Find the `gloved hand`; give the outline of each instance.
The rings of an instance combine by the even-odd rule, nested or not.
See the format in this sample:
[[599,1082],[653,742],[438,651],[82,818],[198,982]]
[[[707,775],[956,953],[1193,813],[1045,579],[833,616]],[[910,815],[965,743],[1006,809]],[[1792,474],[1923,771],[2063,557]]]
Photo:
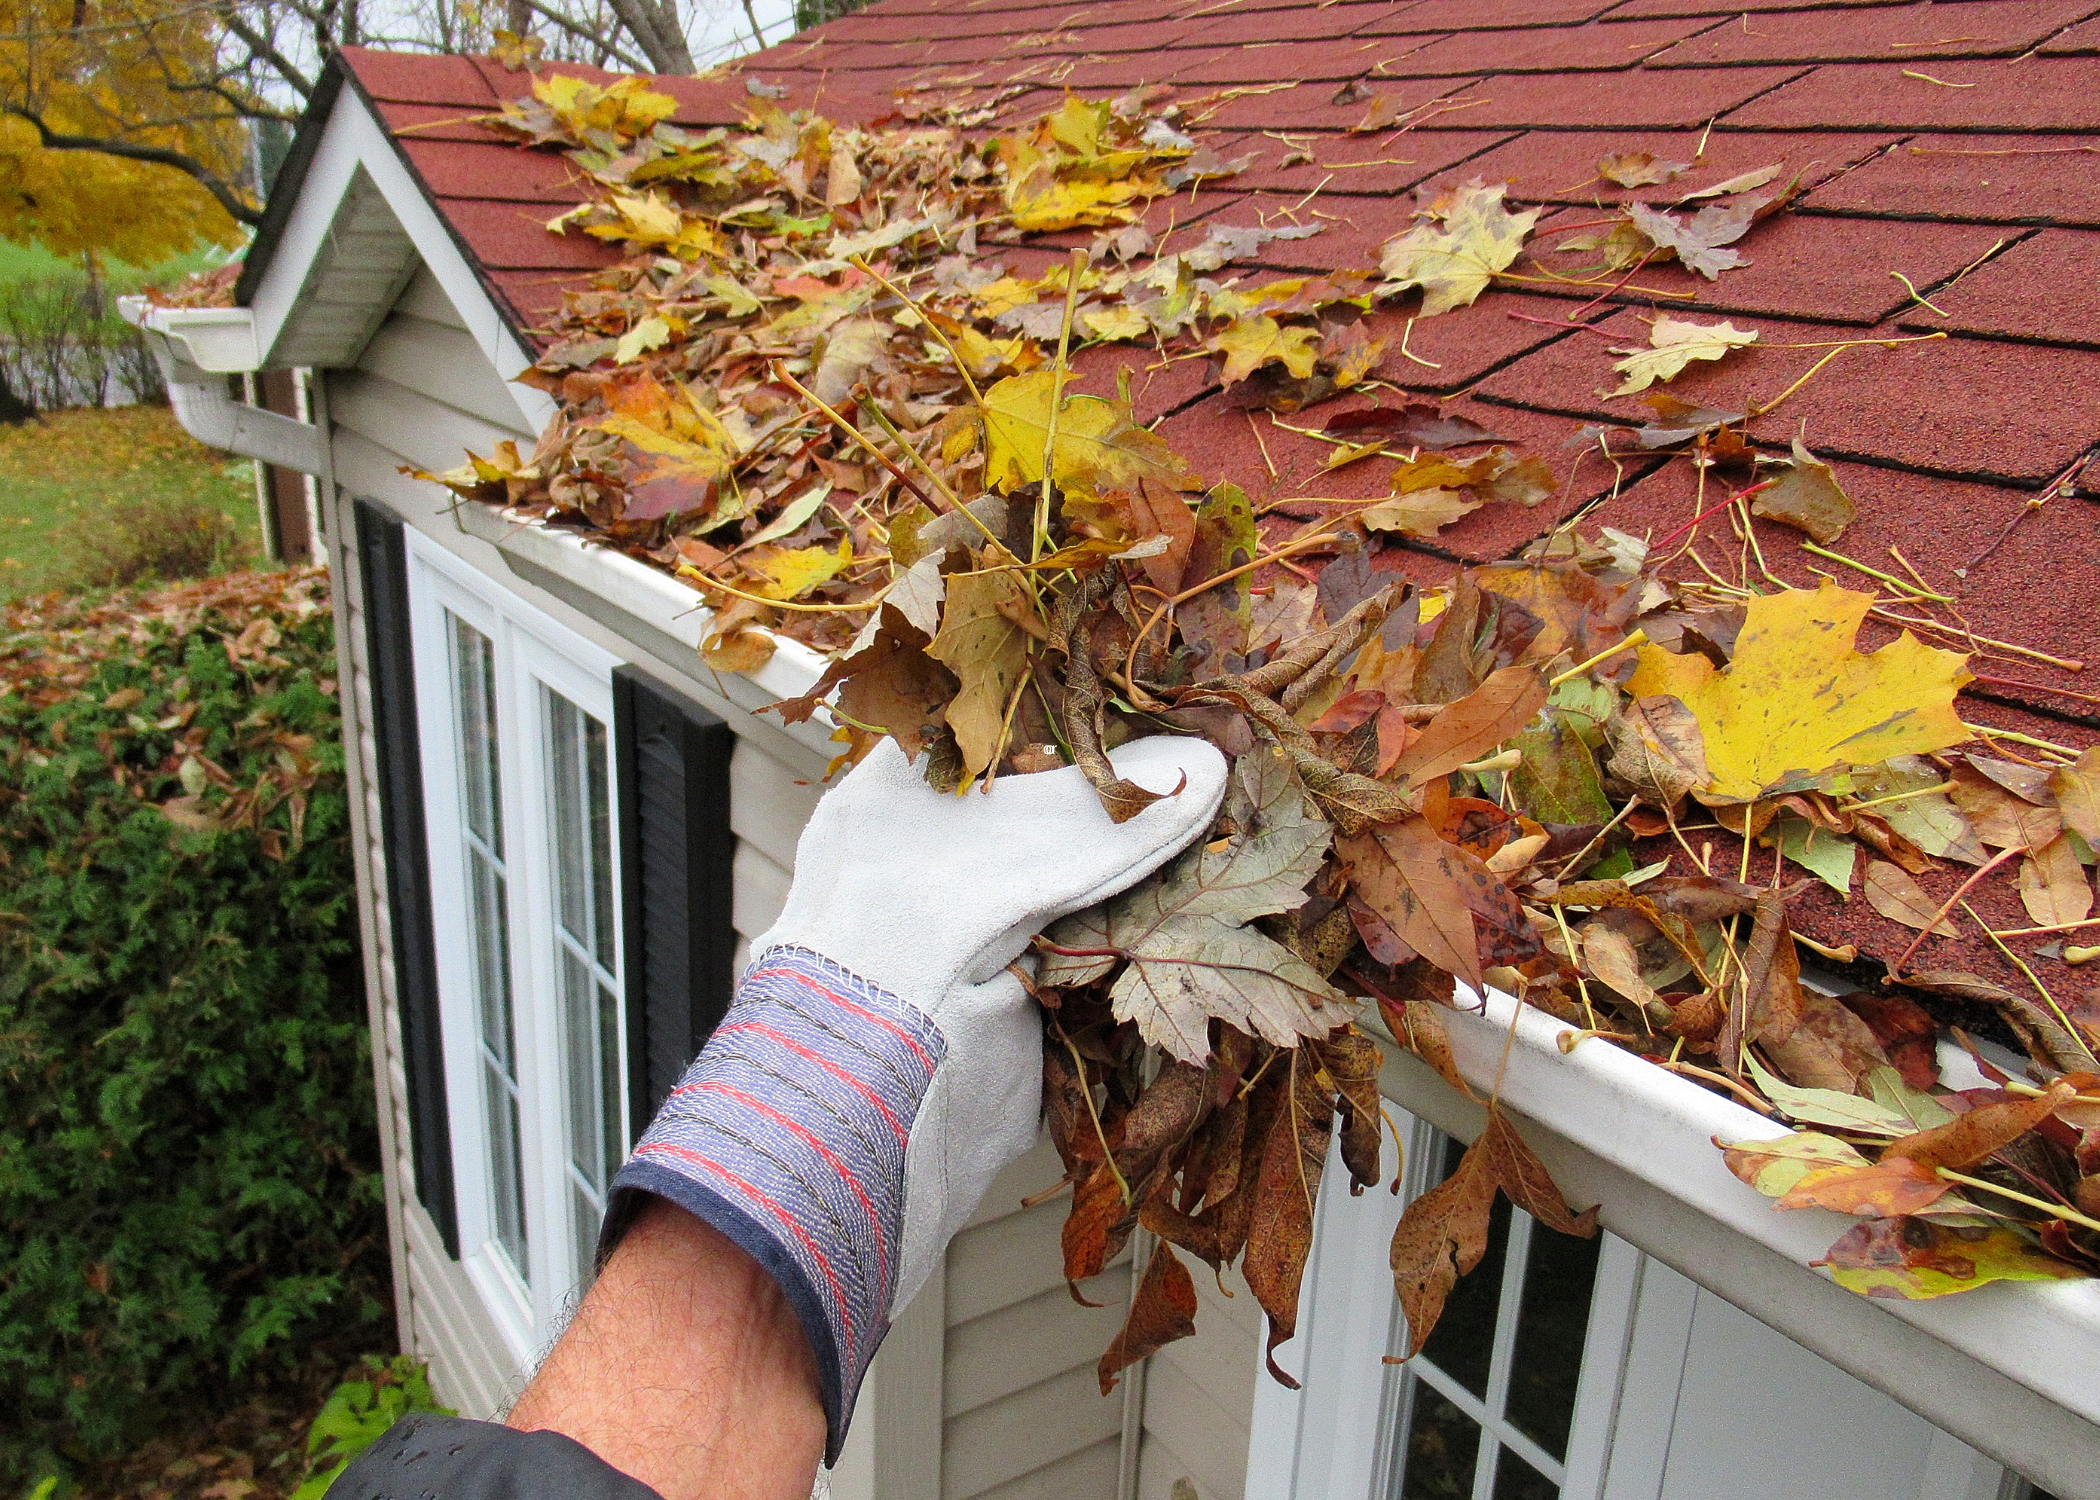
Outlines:
[[599,1253],[604,1260],[647,1191],[671,1199],[733,1240],[773,1275],[793,1303],[816,1355],[829,1429],[828,1459],[836,1458],[862,1377],[892,1317],[919,1289],[996,1174],[1036,1139],[1041,1090],[1040,1019],[1009,965],[1050,921],[1114,895],[1159,867],[1208,827],[1222,799],[1228,766],[1214,747],[1196,739],[1145,738],[1111,755],[1118,774],[1166,796],[1126,823],[1113,824],[1078,769],[1001,778],[989,793],[942,794],[887,740],[820,802],[798,846],[796,876],[779,922],[757,942],[731,1009],[619,1173]]

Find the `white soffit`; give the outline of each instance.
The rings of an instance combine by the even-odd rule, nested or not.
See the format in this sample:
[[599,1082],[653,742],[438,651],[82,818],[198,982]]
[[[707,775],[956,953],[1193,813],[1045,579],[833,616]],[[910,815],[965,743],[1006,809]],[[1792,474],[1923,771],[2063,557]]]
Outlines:
[[543,431],[558,409],[549,395],[510,382],[533,362],[482,286],[469,262],[383,127],[353,86],[339,92],[263,278],[250,300],[264,366],[344,367],[353,364],[418,267],[427,265],[483,354],[502,379],[528,430]]

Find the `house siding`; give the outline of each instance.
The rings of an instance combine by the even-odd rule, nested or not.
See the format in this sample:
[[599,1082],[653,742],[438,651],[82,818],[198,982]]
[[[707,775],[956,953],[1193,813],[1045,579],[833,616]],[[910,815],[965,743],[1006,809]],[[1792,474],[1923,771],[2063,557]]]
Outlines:
[[[832,1485],[840,1500],[1117,1500],[1125,1423],[1125,1390],[1101,1397],[1093,1366],[1120,1324],[1131,1291],[1127,1259],[1084,1288],[1098,1309],[1076,1305],[1059,1276],[1063,1197],[1024,1209],[1019,1202],[1058,1178],[1056,1156],[1042,1143],[1004,1173],[956,1241],[935,1283],[900,1320],[873,1371],[850,1448]],[[399,472],[404,465],[442,471],[507,439],[529,452],[535,437],[429,271],[413,276],[355,367],[326,374],[335,495],[327,516],[331,538],[349,537],[353,495],[389,504],[410,526],[582,635],[723,714],[740,735],[730,767],[734,918],[740,965],[784,904],[800,833],[820,795],[824,758],[732,703],[696,660],[646,651],[511,572],[501,552],[460,525],[443,495]],[[450,1258],[412,1189],[404,1068],[376,784],[361,777],[360,885],[375,1025],[375,1069],[385,1116],[402,1343],[429,1359],[440,1396],[468,1416],[498,1416],[515,1397],[528,1371],[507,1347],[463,1266]],[[1254,1357],[1244,1288],[1234,1302],[1207,1291],[1200,1335],[1183,1361],[1155,1358],[1144,1401],[1139,1494],[1166,1498],[1176,1477],[1190,1476],[1204,1500],[1239,1500]],[[353,547],[331,549],[344,597],[340,642],[348,734],[363,767],[376,758],[361,586]]]

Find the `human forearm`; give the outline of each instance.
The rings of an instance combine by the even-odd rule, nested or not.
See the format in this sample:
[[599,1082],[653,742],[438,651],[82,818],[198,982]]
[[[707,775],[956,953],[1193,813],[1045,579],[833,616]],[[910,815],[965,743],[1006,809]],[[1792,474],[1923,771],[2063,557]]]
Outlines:
[[826,1432],[809,1343],[778,1285],[739,1247],[689,1213],[654,1199],[639,1214],[551,1354],[507,1418],[512,1428],[561,1432],[671,1500],[802,1500],[809,1494]]

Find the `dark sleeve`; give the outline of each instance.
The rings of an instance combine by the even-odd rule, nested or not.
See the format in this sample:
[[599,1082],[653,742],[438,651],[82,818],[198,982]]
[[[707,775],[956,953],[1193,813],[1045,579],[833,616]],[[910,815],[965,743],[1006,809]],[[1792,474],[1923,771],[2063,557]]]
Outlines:
[[419,1413],[405,1417],[365,1450],[329,1488],[330,1500],[663,1500],[658,1491],[624,1474],[569,1437],[547,1431],[521,1432],[497,1424]]

